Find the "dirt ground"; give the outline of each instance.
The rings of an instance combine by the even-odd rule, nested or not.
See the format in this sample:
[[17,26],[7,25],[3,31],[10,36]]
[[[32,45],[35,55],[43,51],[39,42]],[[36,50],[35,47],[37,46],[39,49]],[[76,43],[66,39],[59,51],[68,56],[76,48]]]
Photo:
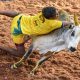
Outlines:
[[[34,76],[29,75],[30,71],[32,70],[35,65],[36,61],[39,60],[40,56],[39,54],[35,53],[32,54],[29,59],[24,62],[23,66],[22,66],[17,69],[12,69],[10,68],[12,64],[20,59],[20,57],[16,57],[12,56],[5,52],[0,51],[0,80],[80,80],[80,46],[79,44],[77,51],[73,53],[70,53],[66,51],[62,51],[57,54],[54,55],[42,65],[41,66],[36,72]],[[0,10],[12,10],[26,14],[26,13],[32,15],[39,12],[44,6],[54,6],[59,9],[63,9],[67,11],[71,14],[73,14],[75,11],[80,17],[80,0],[0,0]],[[12,19],[8,17],[4,16],[1,16],[0,14],[0,46],[2,46],[15,47],[12,41],[10,34],[10,24]]]

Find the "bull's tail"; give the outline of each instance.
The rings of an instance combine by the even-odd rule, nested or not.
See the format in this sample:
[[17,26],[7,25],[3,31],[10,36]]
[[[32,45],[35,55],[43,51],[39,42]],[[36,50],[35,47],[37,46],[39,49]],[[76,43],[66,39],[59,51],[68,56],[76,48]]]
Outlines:
[[18,15],[19,13],[20,15],[20,13],[13,11],[0,11],[0,15],[4,15],[10,17],[14,17]]

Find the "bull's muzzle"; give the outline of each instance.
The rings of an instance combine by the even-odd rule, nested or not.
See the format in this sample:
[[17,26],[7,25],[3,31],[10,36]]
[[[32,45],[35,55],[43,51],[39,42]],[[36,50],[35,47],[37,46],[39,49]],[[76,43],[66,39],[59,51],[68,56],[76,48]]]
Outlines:
[[71,47],[68,49],[72,52],[76,51],[76,48],[72,47]]

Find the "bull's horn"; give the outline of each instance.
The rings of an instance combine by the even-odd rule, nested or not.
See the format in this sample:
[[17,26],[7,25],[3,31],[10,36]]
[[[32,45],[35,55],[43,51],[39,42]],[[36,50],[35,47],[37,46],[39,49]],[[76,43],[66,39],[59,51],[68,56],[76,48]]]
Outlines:
[[74,12],[74,22],[77,27],[79,24],[78,17]]

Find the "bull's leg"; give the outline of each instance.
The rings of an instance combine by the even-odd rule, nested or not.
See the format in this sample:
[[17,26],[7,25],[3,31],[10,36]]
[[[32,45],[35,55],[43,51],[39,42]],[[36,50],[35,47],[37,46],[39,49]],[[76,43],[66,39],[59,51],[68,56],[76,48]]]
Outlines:
[[30,74],[34,74],[34,73],[39,66],[45,61],[50,58],[45,56],[43,57],[37,62],[35,67],[34,68],[30,73]]
[[28,58],[32,51],[33,47],[33,46],[32,44],[29,48],[28,52],[26,52],[20,60],[21,61],[19,61],[15,63],[11,66],[12,70],[14,68],[16,68],[21,65],[24,60]]
[[[36,65],[30,73],[30,74],[34,75],[34,73],[36,70],[40,65],[51,57],[53,53],[48,53],[42,57],[36,64]],[[54,51],[54,53],[55,53],[55,52]]]

